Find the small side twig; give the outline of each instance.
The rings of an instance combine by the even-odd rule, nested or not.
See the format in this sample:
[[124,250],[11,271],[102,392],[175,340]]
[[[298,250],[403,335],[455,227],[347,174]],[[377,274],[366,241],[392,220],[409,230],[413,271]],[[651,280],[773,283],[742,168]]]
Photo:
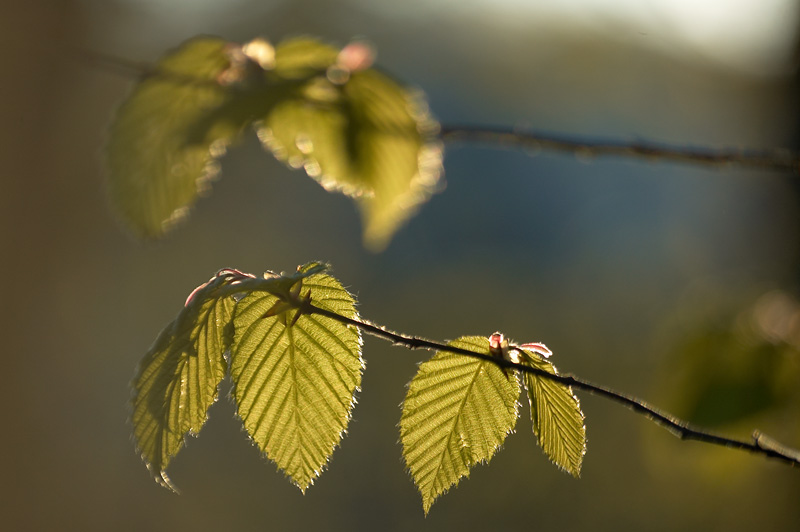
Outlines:
[[612,156],[649,159],[710,166],[734,165],[739,167],[779,172],[789,172],[800,176],[800,154],[784,149],[757,150],[727,149],[714,150],[709,148],[672,146],[648,142],[603,141],[538,132],[499,127],[486,127],[455,125],[443,125],[440,134],[441,140],[451,142],[476,142],[498,145],[502,147],[560,151],[586,157]]
[[147,62],[134,60],[91,49],[75,49],[73,51],[76,56],[96,68],[112,71],[122,76],[128,76],[136,78],[150,76],[157,74],[158,70],[155,65]]
[[502,368],[528,373],[597,395],[602,396],[624,405],[649,419],[683,440],[693,440],[745,451],[780,460],[793,466],[800,466],[800,451],[792,449],[781,444],[757,430],[753,432],[752,441],[729,438],[692,425],[638,398],[583,379],[570,374],[553,374],[546,371],[482,353],[425,339],[392,332],[370,322],[349,318],[313,305],[310,299],[293,301],[303,313],[321,315],[358,328],[364,332],[412,349],[422,349],[455,353],[490,362]]

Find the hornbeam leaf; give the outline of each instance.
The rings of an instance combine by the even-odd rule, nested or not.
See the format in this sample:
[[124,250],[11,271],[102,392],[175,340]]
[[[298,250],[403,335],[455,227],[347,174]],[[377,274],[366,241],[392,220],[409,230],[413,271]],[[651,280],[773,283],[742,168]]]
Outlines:
[[137,448],[150,471],[161,485],[177,491],[165,471],[171,459],[182,448],[186,435],[197,435],[207,418],[207,411],[218,395],[218,387],[227,369],[224,353],[228,350],[232,337],[231,323],[234,300],[230,297],[215,297],[215,291],[227,281],[223,278],[216,278],[201,289],[197,290],[192,298],[173,321],[161,333],[142,361],[133,382],[132,422]]
[[[304,492],[325,466],[347,427],[355,401],[355,392],[359,389],[364,362],[361,357],[361,337],[358,329],[323,316],[302,314],[280,305],[281,299],[269,292],[256,291],[238,301],[233,318],[235,330],[231,361],[231,374],[238,413],[254,443]],[[325,273],[318,273],[318,265],[310,264],[300,269],[299,275],[316,272],[302,279],[301,298],[309,294],[314,305],[350,318],[357,318],[354,299],[336,279]]]
[[[259,137],[278,159],[283,161],[292,168],[303,168],[309,176],[316,180],[327,190],[341,192],[347,195],[354,196],[371,192],[370,188],[360,181],[352,164],[349,152],[350,148],[347,136],[348,121],[337,102],[319,102],[313,103],[301,98],[291,98],[277,104],[264,123],[265,128],[259,130]],[[338,98],[338,91],[334,90],[333,94]]]
[[[576,477],[579,476],[583,458],[586,451],[586,440],[584,418],[578,398],[574,395],[570,387],[530,373],[524,373],[524,384],[528,395],[534,432],[545,454],[557,465]],[[523,354],[521,362],[526,365],[557,375],[556,369],[549,361],[530,350],[522,348],[518,350]]]
[[343,89],[350,108],[350,124],[349,139],[358,176],[371,189],[371,193],[360,195],[358,199],[364,226],[364,242],[374,250],[384,249],[396,230],[412,216],[419,205],[427,201],[440,185],[439,181],[442,171],[442,148],[435,138],[440,125],[432,119],[420,94],[411,92],[380,72],[370,69],[354,73]]
[[191,40],[159,61],[154,70],[138,83],[131,94],[118,110],[112,124],[106,152],[111,202],[138,236],[150,238],[160,236],[175,222],[183,218],[198,195],[206,190],[218,171],[216,160],[237,137],[248,121],[241,107],[231,106],[235,93],[224,85],[224,75],[237,71],[229,56],[230,44],[219,38],[204,37]]
[[419,97],[384,74],[370,68],[362,68],[351,72],[337,49],[305,38],[284,42],[276,50],[275,74],[290,79],[304,78],[294,91],[266,113],[258,131],[262,142],[278,158],[293,168],[302,168],[327,190],[340,192],[357,199],[363,219],[365,244],[376,250],[384,248],[397,228],[411,216],[415,207],[427,200],[437,187],[441,170],[442,150],[434,138],[439,128]]
[[[488,462],[515,426],[518,410],[519,383],[515,374],[505,372],[490,362],[461,355],[439,351],[429,360],[421,364],[417,373],[410,383],[407,395],[403,404],[400,431],[403,453],[407,466],[422,496],[424,513],[427,513],[436,498],[458,483],[461,477],[468,476],[470,468],[480,462]],[[470,336],[451,341],[448,345],[490,354],[487,337]]]
[[328,67],[335,64],[339,51],[335,48],[312,38],[304,37],[298,37],[282,41],[275,49],[275,63],[273,69],[277,75],[284,79],[306,79],[320,72],[325,72]]

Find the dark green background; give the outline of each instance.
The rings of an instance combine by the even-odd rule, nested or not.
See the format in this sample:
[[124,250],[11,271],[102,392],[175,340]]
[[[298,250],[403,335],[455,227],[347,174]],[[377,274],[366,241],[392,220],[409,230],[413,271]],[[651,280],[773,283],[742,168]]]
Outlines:
[[[792,75],[751,77],[700,57],[653,52],[646,41],[658,37],[621,25],[604,33],[581,24],[544,25],[522,12],[442,8],[414,18],[350,2],[240,2],[210,18],[183,5],[154,13],[115,2],[35,2],[5,8],[0,20],[3,66],[0,76],[0,126],[3,386],[1,527],[10,530],[575,530],[790,530],[800,524],[800,471],[755,456],[676,440],[644,419],[606,401],[581,394],[590,442],[581,481],[557,471],[537,449],[526,414],[490,467],[479,466],[423,518],[419,496],[403,467],[397,429],[405,385],[425,355],[366,338],[367,369],[349,433],[316,485],[303,496],[249,444],[226,399],[212,407],[206,428],[178,457],[169,473],[184,493],[177,497],[153,483],[134,451],[127,422],[128,383],[138,361],[193,288],[222,267],[287,270],[310,260],[329,261],[336,275],[358,296],[363,316],[404,332],[440,339],[501,331],[515,340],[547,342],[559,368],[637,395],[678,413],[702,385],[688,364],[708,351],[683,349],[713,321],[733,322],[764,292],[776,288],[796,293],[799,250],[798,178],[755,171],[701,169],[672,164],[617,160],[579,160],[570,155],[497,151],[475,146],[449,146],[446,153],[447,190],[431,199],[379,256],[362,249],[357,212],[348,199],[327,194],[313,181],[278,164],[251,139],[227,155],[211,197],[199,201],[189,221],[160,243],[135,242],[116,221],[106,199],[101,152],[111,114],[134,80],[83,58],[77,49],[104,51],[135,60],[153,61],[165,50],[200,32],[238,40],[312,34],[342,44],[359,34],[377,45],[379,65],[425,90],[440,121],[520,125],[556,132],[714,146],[797,147],[798,83]],[[800,402],[791,384],[776,400],[759,397],[716,428],[745,439],[755,427],[800,448]],[[790,369],[800,366],[796,349],[783,356]]]

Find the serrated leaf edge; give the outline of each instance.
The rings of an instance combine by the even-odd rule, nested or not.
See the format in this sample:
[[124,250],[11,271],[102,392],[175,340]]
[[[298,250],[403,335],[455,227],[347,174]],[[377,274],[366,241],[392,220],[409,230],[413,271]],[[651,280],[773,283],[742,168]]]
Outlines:
[[[547,452],[541,440],[542,437],[537,430],[537,425],[534,415],[539,413],[534,405],[535,401],[534,392],[528,385],[527,378],[540,379],[544,380],[545,378],[535,375],[529,374],[525,374],[525,378],[521,379],[528,398],[533,432],[542,451],[548,459],[560,469],[568,473],[576,478],[580,478],[580,471],[582,467],[583,459],[587,450],[587,441],[585,431],[585,415],[580,405],[580,401],[573,391],[571,387],[559,384],[557,385],[567,389],[569,394],[575,402],[576,409],[580,414],[582,424],[583,440],[580,456],[574,463],[575,469],[574,471],[557,461],[551,456]],[[551,369],[555,375],[559,375],[556,367],[547,359],[537,353],[533,350],[517,348],[523,355],[521,362],[526,365],[547,371],[542,365],[545,365]],[[559,435],[563,434],[558,425],[555,428],[559,431]],[[548,401],[548,405],[553,408]]]

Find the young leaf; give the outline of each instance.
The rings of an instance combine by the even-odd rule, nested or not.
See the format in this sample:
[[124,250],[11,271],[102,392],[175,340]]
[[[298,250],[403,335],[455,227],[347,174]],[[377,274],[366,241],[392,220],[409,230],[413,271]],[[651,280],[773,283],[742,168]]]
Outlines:
[[[361,337],[358,329],[319,315],[300,315],[270,292],[253,292],[238,302],[233,318],[235,333],[231,361],[231,373],[238,413],[255,444],[304,491],[321,472],[346,429],[355,400],[354,394],[358,390],[364,365],[361,355]],[[303,297],[309,293],[314,305],[351,318],[357,318],[354,299],[336,279],[325,273],[314,273],[303,279],[298,279],[291,292]],[[310,264],[300,269],[300,277],[318,269],[318,265]]]
[[133,382],[132,421],[137,448],[150,471],[159,483],[177,492],[165,471],[171,459],[182,447],[187,434],[196,435],[205,423],[208,409],[218,396],[218,386],[226,371],[225,353],[230,345],[232,333],[230,327],[234,302],[230,297],[216,297],[214,292],[227,281],[223,278],[217,278],[198,290],[172,323],[163,330],[140,364],[137,374]]
[[296,79],[304,75],[309,77],[290,95],[268,111],[259,130],[260,138],[276,157],[294,168],[302,167],[327,190],[338,191],[353,197],[358,201],[363,218],[365,243],[374,250],[383,248],[400,225],[411,216],[415,206],[426,201],[436,188],[441,170],[441,149],[433,139],[438,127],[425,110],[424,103],[415,100],[408,90],[378,71],[368,68],[349,71],[338,50],[309,39],[297,39],[280,44],[276,51],[275,74]]
[[442,148],[433,136],[438,133],[439,125],[430,116],[419,94],[414,95],[380,72],[372,69],[354,73],[343,89],[350,107],[350,125],[349,137],[354,155],[353,160],[361,180],[371,188],[371,192],[357,197],[364,224],[364,240],[366,245],[374,250],[382,250],[400,226],[413,215],[418,205],[426,202],[438,187],[442,169]]
[[191,40],[159,61],[153,73],[144,78],[120,107],[112,123],[107,150],[110,198],[113,204],[137,235],[145,237],[160,237],[172,224],[182,218],[199,193],[204,191],[217,173],[216,159],[224,153],[227,146],[237,137],[245,123],[235,112],[241,113],[241,109],[231,109],[223,113],[219,112],[235,94],[219,83],[219,78],[231,65],[226,41],[218,38],[204,37]]
[[286,39],[275,48],[275,62],[273,70],[281,79],[306,80],[322,72],[335,63],[339,52],[336,48],[311,38],[305,37]]
[[[488,462],[515,425],[518,412],[519,383],[515,374],[506,375],[503,370],[489,362],[456,354],[439,351],[429,360],[421,364],[417,373],[411,382],[403,405],[400,430],[405,461],[422,496],[424,513],[428,512],[435,499],[468,474],[471,467],[480,462]],[[460,337],[447,344],[489,354],[489,344],[486,337]]]
[[[584,418],[578,398],[573,394],[571,388],[553,381],[528,373],[524,373],[524,384],[528,395],[534,432],[545,454],[557,465],[576,477],[579,476],[586,445]],[[556,368],[546,359],[532,351],[523,348],[518,350],[522,355],[521,362],[526,365],[557,375]]]

